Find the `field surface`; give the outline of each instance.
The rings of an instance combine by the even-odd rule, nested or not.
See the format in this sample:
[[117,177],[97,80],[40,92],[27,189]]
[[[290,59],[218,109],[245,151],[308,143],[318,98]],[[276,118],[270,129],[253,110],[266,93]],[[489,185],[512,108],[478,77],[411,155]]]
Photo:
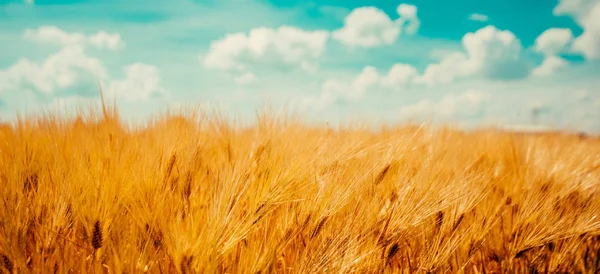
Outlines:
[[555,133],[529,135],[486,130],[463,132],[451,129],[410,126],[369,130],[358,127],[330,128],[304,125],[293,120],[276,120],[261,115],[254,127],[234,127],[218,117],[204,115],[164,116],[145,127],[135,129],[122,125],[113,113],[97,118],[61,119],[52,117],[23,119],[17,124],[0,128],[0,272],[31,273],[441,273],[594,273],[600,266],[600,139]]

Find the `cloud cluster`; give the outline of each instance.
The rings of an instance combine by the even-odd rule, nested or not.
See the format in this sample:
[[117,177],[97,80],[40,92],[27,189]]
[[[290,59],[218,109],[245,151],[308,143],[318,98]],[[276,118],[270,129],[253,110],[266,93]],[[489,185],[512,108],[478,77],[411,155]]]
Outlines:
[[558,4],[553,11],[554,15],[559,16],[570,16],[583,28],[583,32],[579,37],[574,37],[573,32],[567,28],[549,28],[537,37],[535,41],[534,50],[544,55],[545,59],[540,65],[532,71],[531,75],[539,77],[551,75],[568,66],[569,62],[559,56],[566,53],[575,53],[582,54],[587,60],[596,60],[600,59],[600,19],[600,0],[560,0]]
[[557,72],[568,65],[568,61],[558,56],[563,52],[567,51],[569,46],[572,42],[573,34],[571,30],[566,28],[550,28],[545,31],[536,38],[534,45],[534,50],[544,55],[546,57],[539,66],[532,70],[531,75],[537,77],[549,76]]
[[583,28],[583,33],[579,36],[574,38],[572,42],[571,50],[582,54],[587,59],[592,60],[596,60],[600,59],[600,19],[600,0],[560,0],[558,4],[553,11],[554,15],[561,16],[565,15],[570,16]]
[[123,69],[125,76],[122,80],[115,80],[111,82],[108,88],[109,95],[117,96],[129,101],[142,100],[147,99],[153,96],[164,95],[165,90],[161,85],[161,79],[159,71],[156,66],[142,63],[134,63],[127,66]]
[[322,86],[322,94],[319,99],[322,103],[329,102],[329,103],[341,100],[357,100],[362,99],[369,90],[374,89],[383,89],[397,91],[409,86],[415,82],[419,75],[418,71],[413,66],[406,64],[399,63],[392,66],[387,73],[383,74],[378,71],[374,66],[366,66],[355,78],[350,81],[345,81],[337,79],[330,79],[324,82]]
[[101,61],[95,58],[87,56],[81,46],[69,46],[50,56],[43,61],[39,63],[30,60],[26,58],[22,58],[6,70],[0,70],[0,93],[11,91],[22,92],[27,89],[31,89],[46,95],[51,95],[57,90],[71,87],[85,78],[87,81],[96,77],[102,79],[108,75]]
[[234,81],[241,85],[251,83],[257,78],[252,70],[257,67],[263,65],[295,67],[311,73],[318,71],[318,60],[326,50],[327,42],[330,37],[343,44],[351,46],[372,47],[380,45],[394,43],[402,32],[410,34],[416,33],[420,25],[415,5],[401,4],[395,9],[400,18],[393,20],[382,11],[374,7],[362,7],[354,9],[345,18],[343,27],[332,32],[324,30],[306,30],[289,26],[283,26],[275,29],[262,27],[253,29],[247,32],[232,33],[210,43],[208,52],[199,58],[205,67],[225,72],[232,72],[236,75]]
[[374,7],[362,7],[354,9],[344,20],[344,26],[340,29],[333,31],[332,35],[333,39],[350,46],[367,47],[373,47],[383,45],[388,45],[396,42],[401,33],[413,34],[416,33],[420,26],[420,21],[417,15],[417,8],[413,5],[405,4],[401,4],[397,7],[396,11],[399,16],[396,20],[392,20],[386,13],[379,9]]
[[69,33],[55,26],[43,26],[35,30],[27,29],[24,34],[25,39],[32,39],[39,42],[55,44],[61,46],[58,52],[49,56],[41,62],[36,62],[26,58],[22,58],[6,69],[0,69],[0,94],[13,93],[23,94],[27,92],[31,92],[40,98],[65,97],[84,94],[97,95],[97,83],[107,83],[110,94],[127,100],[136,100],[145,99],[154,94],[160,94],[165,91],[160,85],[160,79],[158,68],[149,64],[135,63],[125,67],[125,77],[120,80],[113,80],[101,60],[87,55],[85,47],[90,46],[104,49],[115,50],[120,48],[123,44],[119,34],[109,34],[103,31],[88,36],[78,33]]
[[[582,35],[575,37],[570,29],[551,28],[542,33],[531,48],[526,49],[520,40],[513,32],[490,25],[464,35],[461,40],[462,50],[447,52],[436,61],[428,65],[421,71],[411,64],[397,63],[383,71],[372,65],[367,65],[356,75],[345,79],[329,78],[322,83],[320,95],[305,99],[302,104],[315,107],[360,100],[370,91],[398,91],[444,85],[464,79],[495,80],[486,82],[504,84],[509,80],[522,80],[532,76],[540,77],[552,75],[569,64],[560,55],[564,53],[580,53],[587,59],[596,59],[596,20],[590,18],[597,18],[595,8],[598,1],[576,0],[561,0],[554,13],[572,16],[585,29]],[[259,29],[244,33],[233,34],[213,43],[204,63],[206,67],[227,71],[239,71],[234,81],[239,84],[248,84],[256,81],[256,76],[250,68],[258,63],[275,64],[286,64],[306,69],[307,64],[317,64],[325,49],[329,35],[335,41],[350,47],[371,48],[395,43],[403,33],[413,34],[418,31],[420,23],[415,6],[402,4],[395,10],[399,17],[395,20],[376,7],[363,7],[352,10],[345,18],[341,28],[331,31],[318,31],[322,35],[317,47],[310,47],[309,39],[304,39],[295,46],[275,46],[282,35],[277,29]],[[487,109],[490,98],[489,94],[467,89],[465,93],[453,93],[436,100],[427,99],[402,108],[398,113],[403,117],[421,117],[429,115],[444,119],[468,119],[481,116]],[[539,66],[535,67],[526,50],[536,52],[545,58]],[[483,22],[488,20],[487,16],[473,13],[468,19]],[[297,29],[301,33],[308,31]]]
[[562,68],[567,67],[568,63],[565,59],[552,55],[547,56],[539,66],[532,70],[531,74],[532,76],[541,77],[549,76],[555,73]]
[[485,109],[484,104],[486,102],[490,99],[489,95],[483,92],[475,90],[467,90],[466,92],[457,94],[450,94],[438,100],[423,100],[411,105],[400,108],[398,115],[403,119],[413,120],[430,119],[434,119],[447,122],[454,120],[462,120],[479,117]]
[[560,53],[566,50],[571,41],[573,37],[573,34],[571,30],[567,28],[550,28],[545,31],[536,38],[534,47],[536,51],[540,52],[548,56],[555,56]]
[[519,39],[511,32],[507,30],[500,30],[491,25],[489,25],[474,32],[465,34],[462,39],[462,44],[465,52],[456,52],[449,54],[438,63],[429,65],[425,70],[424,74],[418,81],[431,86],[440,83],[448,83],[458,77],[475,76],[491,79],[505,80],[522,78],[528,75],[531,68],[529,63],[523,56],[523,47]]
[[77,46],[91,45],[100,49],[115,50],[122,49],[125,45],[121,38],[120,34],[117,33],[113,34],[101,31],[91,35],[87,35],[80,33],[69,33],[55,26],[42,26],[37,29],[27,29],[24,33],[24,38],[26,39],[43,43],[53,44],[65,47],[66,46]]
[[[380,74],[374,66],[366,66],[351,82],[331,79],[324,83],[322,100],[336,101],[332,98],[345,98],[355,100],[360,99],[370,88],[393,90],[400,90],[412,85],[419,85],[434,86],[452,82],[457,78],[478,76],[483,78],[505,80],[509,79],[524,78],[530,73],[531,68],[527,60],[522,56],[523,48],[520,42],[512,32],[505,30],[500,30],[492,26],[487,26],[472,33],[467,33],[462,40],[464,51],[451,52],[444,56],[439,62],[428,65],[421,75],[416,68],[409,64],[400,63],[394,64],[386,73]],[[545,66],[553,65],[558,64],[549,64]]]
[[240,33],[228,34],[222,39],[211,42],[209,52],[201,58],[205,67],[225,71],[247,72],[253,65],[260,64],[280,64],[297,67],[310,72],[314,72],[317,67],[316,59],[322,55],[325,50],[326,44],[329,34],[327,31],[307,31],[295,27],[283,26],[276,29],[266,28],[259,28],[253,29],[247,33]]

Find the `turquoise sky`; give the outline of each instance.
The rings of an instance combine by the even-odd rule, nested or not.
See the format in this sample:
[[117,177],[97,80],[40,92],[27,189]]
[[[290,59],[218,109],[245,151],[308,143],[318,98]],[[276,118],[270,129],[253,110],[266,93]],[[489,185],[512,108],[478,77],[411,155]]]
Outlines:
[[309,121],[336,123],[357,119],[377,125],[403,123],[407,121],[451,124],[467,128],[485,126],[524,127],[529,128],[544,127],[599,133],[600,126],[600,0],[522,1],[455,1],[419,0],[402,2],[388,1],[330,0],[323,1],[245,0],[198,1],[194,0],[102,0],[29,0],[0,0],[0,120],[11,121],[19,114],[35,114],[45,110],[71,110],[78,106],[99,103],[98,82],[102,84],[106,96],[116,100],[124,117],[141,121],[161,113],[168,106],[215,106],[241,118],[251,120],[255,112],[267,105],[273,108],[287,108]]

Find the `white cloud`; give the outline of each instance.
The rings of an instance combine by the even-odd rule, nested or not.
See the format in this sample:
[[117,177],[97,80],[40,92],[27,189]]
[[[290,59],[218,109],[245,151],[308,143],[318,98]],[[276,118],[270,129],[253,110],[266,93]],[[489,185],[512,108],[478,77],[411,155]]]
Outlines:
[[[104,64],[98,59],[87,55],[82,45],[66,43],[58,52],[49,56],[41,62],[36,62],[26,58],[21,59],[6,69],[0,71],[0,93],[27,94],[31,92],[36,97],[48,99],[84,97],[92,96],[98,88],[97,83],[108,83],[109,92],[127,100],[145,99],[152,95],[163,93],[164,91],[160,84],[158,69],[154,66],[140,63],[131,64],[124,69],[125,75],[124,80],[111,81]],[[60,41],[72,41],[73,39],[66,36]],[[100,41],[111,41],[105,40],[101,38]],[[110,46],[110,42],[106,45]]]
[[317,100],[324,104],[332,103],[339,100],[358,100],[362,98],[367,91],[371,88],[379,85],[379,82],[381,78],[376,68],[372,66],[366,66],[355,78],[350,81],[344,81],[337,79],[329,79],[324,82],[322,86],[322,92],[320,96]]
[[461,52],[457,52],[450,54],[442,59],[440,63],[436,64],[432,64],[427,67],[424,74],[418,81],[429,85],[433,85],[441,83],[447,83],[458,77],[473,76],[480,76],[491,79],[508,79],[521,78],[527,76],[530,70],[528,61],[524,59],[522,55],[523,47],[519,39],[511,32],[507,30],[500,30],[491,25],[480,29],[473,33],[468,33],[463,36],[462,42],[465,53]]
[[447,55],[438,63],[431,64],[427,66],[423,74],[416,79],[416,82],[425,84],[431,86],[439,84],[451,83],[456,77],[463,77],[471,74],[474,72],[467,65],[467,56],[461,52],[455,52]]
[[[324,106],[334,102],[342,98],[354,98],[358,96],[353,88],[351,84],[334,79],[329,79],[323,83],[322,88],[322,92],[319,97],[314,100],[309,99],[310,102]],[[311,102],[315,100],[317,102]]]
[[487,15],[476,13],[469,15],[469,20],[476,21],[485,22],[489,19]]
[[488,94],[474,90],[469,90],[463,93],[448,95],[437,101],[433,101],[428,99],[419,102],[415,104],[403,107],[399,111],[400,118],[409,119],[419,119],[437,118],[443,120],[448,120],[454,118],[465,118],[476,115],[483,110],[483,103],[490,98]]
[[387,73],[382,74],[374,66],[365,66],[358,75],[350,79],[329,79],[324,82],[321,88],[322,93],[319,98],[311,101],[319,101],[319,104],[326,104],[341,100],[345,100],[356,101],[362,99],[366,93],[376,90],[383,91],[397,91],[402,89],[413,83],[418,76],[418,71],[412,66],[408,64],[397,63],[391,67]]
[[84,43],[86,38],[83,34],[77,33],[68,33],[59,28],[55,26],[42,26],[37,29],[26,29],[24,33],[24,38],[37,41],[42,43],[46,43],[57,44],[63,46],[75,45],[79,45]]
[[394,88],[401,87],[407,84],[411,83],[416,79],[419,73],[412,65],[398,63],[392,66],[392,67],[389,71],[387,76],[382,79],[382,85],[389,88]]
[[35,2],[34,0],[23,0],[24,3],[28,5],[32,5],[36,3]]
[[368,47],[371,47],[383,44],[392,44],[397,38],[400,32],[399,26],[395,23],[382,11],[374,7],[362,7],[353,10],[344,20],[344,27],[333,32],[332,37],[336,40],[348,45]]
[[558,5],[554,8],[553,13],[558,16],[559,15],[568,15],[576,17],[585,17],[592,8],[598,4],[598,0],[559,0]]
[[332,37],[336,40],[342,43],[350,46],[371,47],[382,45],[388,45],[394,43],[404,29],[409,35],[414,33],[419,29],[420,22],[417,16],[417,9],[414,5],[400,4],[397,8],[397,12],[400,17],[393,21],[386,13],[379,9],[374,7],[362,7],[354,9],[344,20],[344,26],[340,29],[336,30],[332,33]]
[[104,48],[112,50],[116,50],[123,46],[123,42],[122,42],[120,34],[111,34],[104,31],[100,31],[94,35],[92,35],[88,37],[88,41],[93,45],[99,48]]
[[270,63],[283,64],[297,67],[310,72],[314,71],[317,65],[317,58],[321,56],[325,50],[327,40],[329,35],[327,31],[308,31],[293,27],[283,26],[277,29],[263,28],[258,28],[251,30],[248,34],[244,33],[227,34],[223,39],[217,40],[212,42],[208,53],[201,58],[205,67],[215,69],[226,71],[245,71],[254,65],[263,63]]
[[573,45],[573,50],[577,52],[581,52],[588,59],[592,60],[596,60],[600,59],[600,0],[586,17],[581,20],[581,24],[585,31],[578,37],[574,40]]
[[485,77],[496,78],[512,77],[511,73],[523,74],[524,66],[521,53],[523,48],[519,39],[511,32],[507,30],[502,31],[492,26],[487,26],[473,33],[467,33],[463,38],[463,45],[469,57],[468,61],[470,68],[474,71],[481,72]]
[[24,38],[30,40],[37,41],[41,43],[55,44],[61,46],[86,45],[91,45],[101,49],[116,50],[125,46],[121,38],[120,34],[111,34],[104,31],[101,31],[95,34],[87,36],[80,33],[69,33],[55,26],[42,26],[36,29],[27,29],[24,33]]
[[352,84],[353,88],[361,94],[367,91],[371,87],[377,84],[380,80],[380,76],[376,68],[372,66],[365,66],[361,72],[354,80]]
[[26,58],[22,58],[6,70],[0,70],[0,93],[10,91],[21,92],[23,88],[28,88],[43,94],[52,94],[57,90],[72,87],[83,79],[90,79],[94,78],[99,80],[106,77],[107,73],[101,61],[95,58],[87,56],[81,46],[69,46],[62,49],[57,53],[50,56],[41,63],[34,62]]
[[133,63],[124,68],[125,79],[111,82],[108,90],[110,94],[130,101],[147,99],[155,95],[161,95],[165,92],[161,85],[161,80],[158,68],[156,66],[142,63]]
[[559,57],[553,56],[549,56],[544,59],[544,60],[540,66],[532,70],[531,75],[539,77],[540,76],[548,76],[553,74],[558,70],[566,66],[567,66],[568,62],[565,60]]
[[406,24],[405,29],[408,34],[413,34],[417,32],[420,26],[420,21],[417,15],[417,7],[413,5],[405,4],[400,4],[397,8],[397,12],[400,17],[397,21],[399,23],[403,26]]
[[585,58],[591,60],[596,60],[600,59],[600,19],[600,1],[596,0],[560,0],[558,5],[554,8],[554,15],[567,15],[573,17],[578,24],[583,28],[583,33],[574,39],[572,46],[572,50],[576,52],[582,53]]
[[251,83],[255,81],[256,80],[256,76],[252,73],[248,72],[236,78],[235,81],[238,85],[246,85]]
[[[386,74],[380,74],[375,67],[367,66],[353,79],[347,80],[329,79],[322,86],[321,102],[333,102],[340,99],[355,100],[361,99],[369,90],[400,90],[417,85],[424,85],[431,86],[453,82],[456,78],[472,76],[479,76],[483,78],[496,79],[524,78],[530,74],[531,69],[528,62],[522,56],[523,47],[515,35],[508,31],[501,31],[492,26],[487,26],[473,33],[467,33],[462,40],[465,52],[452,52],[442,57],[439,63],[430,64],[421,75],[413,65],[399,63],[392,66]],[[561,63],[562,59],[550,58],[533,73],[537,75],[548,75],[566,63]]]
[[556,56],[567,50],[569,45],[573,39],[573,34],[571,30],[567,28],[550,28],[545,31],[536,38],[534,48],[537,52],[543,53],[546,57],[542,63],[531,71],[531,75],[537,77],[549,76],[555,73],[560,69],[568,65],[568,62],[564,59]]
[[536,38],[534,47],[536,51],[542,52],[546,55],[551,56],[556,55],[567,49],[568,44],[570,43],[573,37],[573,34],[571,30],[567,28],[550,28],[545,31]]

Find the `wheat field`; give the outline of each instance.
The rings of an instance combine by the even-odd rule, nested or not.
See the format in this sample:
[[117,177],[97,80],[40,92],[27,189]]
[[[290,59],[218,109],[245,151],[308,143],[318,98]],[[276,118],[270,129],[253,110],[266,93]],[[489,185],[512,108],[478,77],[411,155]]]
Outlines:
[[50,115],[23,119],[0,128],[0,271],[6,273],[430,273],[598,273],[600,261],[600,140],[561,133],[521,134],[482,129],[468,132],[445,128],[410,125],[373,130],[357,126],[333,128],[304,124],[296,119],[261,115],[252,127],[235,126],[219,116],[202,112],[163,115],[143,127],[126,126],[114,109],[98,115],[86,114],[73,119]]

